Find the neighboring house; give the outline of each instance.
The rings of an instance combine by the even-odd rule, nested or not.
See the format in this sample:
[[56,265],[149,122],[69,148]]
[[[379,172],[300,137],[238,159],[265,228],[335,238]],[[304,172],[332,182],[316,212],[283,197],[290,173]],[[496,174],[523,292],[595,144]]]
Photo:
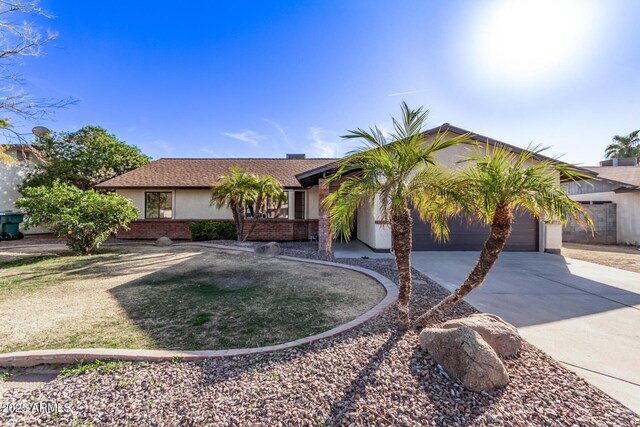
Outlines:
[[[6,149],[5,154],[11,157],[12,161],[8,163],[0,162],[0,212],[11,211],[16,210],[15,203],[21,196],[18,190],[26,176],[39,162],[29,144],[11,144],[5,145]],[[38,227],[25,231],[24,234],[35,234],[48,232],[46,229]]]
[[577,228],[575,223],[570,222],[564,232],[564,241],[582,243],[625,244],[640,245],[640,166],[637,158],[627,158],[623,159],[611,159],[600,162],[600,166],[585,167],[598,176],[594,179],[579,185],[575,183],[564,183],[565,187],[571,198],[584,204],[590,211],[595,223],[595,231],[593,235]]
[[[286,217],[262,220],[251,236],[251,240],[306,240],[320,232],[321,217],[320,204],[324,197],[340,183],[333,183],[329,189],[325,180],[333,173],[335,159],[305,159],[298,155],[290,155],[285,159],[162,159],[100,184],[96,188],[115,189],[117,193],[130,199],[141,211],[140,218],[131,224],[131,230],[119,232],[117,237],[127,239],[151,239],[163,236],[179,239],[190,239],[188,225],[195,220],[231,220],[231,213],[227,208],[218,209],[210,205],[210,187],[234,165],[261,175],[272,175],[288,190],[289,199]],[[416,216],[414,220],[413,250],[480,250],[488,234],[486,227],[461,218],[450,222],[450,240],[446,243],[436,242],[425,224]],[[527,214],[517,214],[512,233],[506,247],[509,251],[538,251],[559,252],[562,242],[562,227],[556,223],[539,222]],[[377,199],[372,211],[370,203],[363,204],[358,211],[353,236],[376,251],[389,251],[391,244],[390,227],[379,216]],[[469,154],[470,146],[453,146],[439,153],[440,162],[451,168],[459,167],[457,161]],[[465,130],[446,124],[425,133],[426,140],[433,139],[438,130],[451,135],[465,134]],[[477,134],[474,138],[481,145],[503,145],[518,153],[522,149]]]

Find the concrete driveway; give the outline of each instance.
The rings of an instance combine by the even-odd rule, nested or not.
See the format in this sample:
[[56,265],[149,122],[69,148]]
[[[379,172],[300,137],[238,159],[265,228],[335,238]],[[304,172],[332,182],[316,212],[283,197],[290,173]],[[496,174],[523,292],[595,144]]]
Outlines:
[[[556,359],[591,383],[636,412],[640,414],[640,274],[544,253],[503,253],[484,284],[465,299],[481,311],[496,314],[518,327],[524,338]],[[477,259],[478,252],[417,252],[412,255],[413,267],[450,290],[455,289],[465,278]]]

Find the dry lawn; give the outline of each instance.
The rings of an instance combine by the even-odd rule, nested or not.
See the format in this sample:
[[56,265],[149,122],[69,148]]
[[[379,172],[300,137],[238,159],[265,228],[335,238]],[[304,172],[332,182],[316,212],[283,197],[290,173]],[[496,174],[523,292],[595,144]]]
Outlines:
[[377,304],[384,296],[385,290],[371,278],[356,272],[329,267],[262,257],[247,253],[188,247],[157,248],[150,246],[108,247],[93,257],[76,257],[61,249],[45,254],[17,249],[0,250],[0,353],[32,349],[105,347],[112,348],[216,349],[260,346],[286,342],[324,331],[353,319]]
[[640,273],[640,251],[637,247],[609,245],[594,245],[570,243],[563,243],[562,255],[567,257],[634,272]]

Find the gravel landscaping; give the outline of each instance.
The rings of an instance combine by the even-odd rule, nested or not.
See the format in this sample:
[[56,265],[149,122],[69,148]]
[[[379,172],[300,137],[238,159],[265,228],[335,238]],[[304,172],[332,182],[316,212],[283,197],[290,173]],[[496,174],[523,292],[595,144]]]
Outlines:
[[[506,388],[493,392],[470,392],[450,379],[419,347],[416,331],[401,333],[395,326],[395,307],[391,306],[376,318],[339,336],[274,354],[238,357],[188,363],[180,362],[122,364],[107,371],[91,370],[78,375],[60,377],[36,391],[5,390],[2,399],[3,410],[9,402],[31,409],[33,403],[48,402],[59,405],[60,412],[49,413],[29,410],[11,414],[0,412],[0,425],[195,426],[294,425],[344,425],[533,426],[640,426],[640,418],[572,373],[526,342],[518,355],[504,361],[512,381]],[[412,307],[415,315],[429,307],[446,294],[441,287],[415,271],[415,280]],[[396,275],[392,260],[357,260],[340,261],[369,268],[396,280]],[[313,257],[308,244],[298,245],[282,245],[285,256]],[[469,305],[462,304],[445,318],[459,317],[475,312]]]

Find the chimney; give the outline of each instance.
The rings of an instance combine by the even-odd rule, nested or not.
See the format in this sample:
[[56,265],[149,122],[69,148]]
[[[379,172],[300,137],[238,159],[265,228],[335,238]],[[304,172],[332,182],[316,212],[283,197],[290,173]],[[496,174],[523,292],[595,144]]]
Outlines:
[[297,153],[299,154],[293,153],[288,153],[290,154],[286,154],[286,158],[289,159],[305,159],[306,157],[307,156],[303,153]]

